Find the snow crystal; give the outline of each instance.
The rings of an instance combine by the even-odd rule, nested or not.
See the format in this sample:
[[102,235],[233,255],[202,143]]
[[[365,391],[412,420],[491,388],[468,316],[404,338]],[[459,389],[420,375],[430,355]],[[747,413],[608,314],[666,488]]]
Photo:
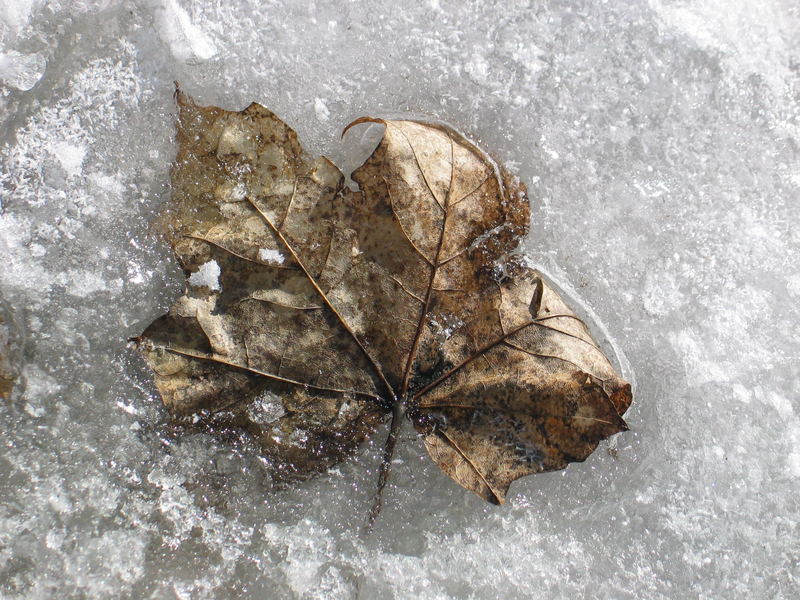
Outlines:
[[262,261],[269,262],[275,264],[282,264],[285,260],[283,255],[279,250],[273,249],[259,248],[259,257]]
[[192,273],[188,280],[190,285],[199,287],[204,286],[213,291],[220,291],[219,277],[221,273],[220,267],[216,261],[212,260],[201,265],[196,272]]

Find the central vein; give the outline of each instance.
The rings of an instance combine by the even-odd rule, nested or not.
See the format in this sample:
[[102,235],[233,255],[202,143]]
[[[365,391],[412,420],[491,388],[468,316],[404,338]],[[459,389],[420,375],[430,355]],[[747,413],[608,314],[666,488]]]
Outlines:
[[[412,368],[419,346],[426,317],[428,313],[435,280],[440,264],[440,257],[445,235],[449,213],[449,205],[452,191],[455,170],[454,165],[454,142],[448,131],[450,143],[451,159],[450,180],[444,206],[444,216],[440,232],[434,261],[430,268],[431,272],[428,284],[424,303],[418,323],[413,343],[407,359],[401,392],[401,397],[405,398],[408,392]],[[434,203],[438,204],[435,194],[427,180],[418,159],[417,164]],[[411,147],[416,159],[416,155],[410,141],[405,137]]]

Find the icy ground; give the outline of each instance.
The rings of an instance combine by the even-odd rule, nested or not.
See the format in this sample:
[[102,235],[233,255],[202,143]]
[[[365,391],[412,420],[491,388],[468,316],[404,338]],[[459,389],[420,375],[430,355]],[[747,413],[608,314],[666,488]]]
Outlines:
[[[800,598],[800,104],[800,5],[795,0],[460,2],[228,0],[2,0],[0,7],[0,293],[20,381],[11,401],[0,403],[0,598],[510,598]],[[174,152],[172,82],[176,79],[201,101],[238,109],[257,99],[293,125],[310,150],[354,166],[337,134],[354,116],[417,112],[451,122],[513,168],[529,184],[534,210],[527,254],[576,296],[630,363],[637,385],[630,432],[601,447],[586,463],[514,483],[508,506],[488,507],[441,475],[407,429],[377,531],[367,540],[357,537],[374,484],[379,448],[375,444],[340,469],[289,491],[275,491],[254,452],[199,435],[174,438],[142,362],[124,342],[165,310],[183,284],[167,249],[151,234],[150,223],[168,198],[168,168]]]

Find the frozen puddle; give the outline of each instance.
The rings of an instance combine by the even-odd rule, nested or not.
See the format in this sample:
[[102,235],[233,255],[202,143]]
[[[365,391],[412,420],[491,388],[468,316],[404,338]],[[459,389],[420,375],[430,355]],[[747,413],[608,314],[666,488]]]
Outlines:
[[[11,309],[12,368],[20,377],[10,400],[0,402],[0,598],[67,598],[485,599],[620,598],[797,598],[800,594],[797,552],[800,427],[798,344],[800,261],[797,97],[798,15],[784,2],[710,4],[699,0],[530,6],[370,0],[358,9],[344,2],[266,4],[261,0],[93,0],[55,3],[22,0],[0,6],[0,296]],[[235,109],[257,100],[295,128],[311,154],[329,156],[347,172],[363,160],[357,139],[338,140],[342,127],[361,115],[425,114],[453,125],[514,171],[529,186],[533,213],[525,254],[562,290],[636,389],[627,431],[579,465],[515,482],[506,506],[492,507],[455,485],[433,465],[410,427],[403,430],[381,518],[372,537],[358,537],[374,487],[383,431],[353,459],[327,474],[287,490],[273,486],[268,470],[246,441],[195,433],[176,435],[139,356],[125,345],[180,295],[185,279],[152,225],[168,198],[174,131],[174,79],[201,102]],[[221,284],[211,263],[194,276],[199,286]],[[266,421],[278,415],[268,398],[254,410]]]

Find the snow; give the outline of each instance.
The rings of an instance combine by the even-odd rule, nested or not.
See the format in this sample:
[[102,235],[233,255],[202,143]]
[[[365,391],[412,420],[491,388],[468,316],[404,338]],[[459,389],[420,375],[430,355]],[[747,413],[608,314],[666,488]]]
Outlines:
[[182,61],[198,60],[202,61],[210,59],[217,53],[217,48],[211,39],[193,22],[184,8],[175,0],[156,0],[149,3],[154,15],[156,28],[160,37],[164,43],[168,45],[175,59]]
[[317,119],[321,122],[328,121],[330,117],[330,113],[324,100],[320,98],[316,98],[314,102],[314,108]]
[[216,291],[220,290],[219,277],[221,273],[220,267],[216,261],[212,260],[199,266],[197,271],[192,273],[189,277],[188,281],[190,285],[199,287],[202,286],[208,287],[211,291]]
[[81,174],[82,166],[87,150],[85,147],[79,146],[65,142],[56,142],[51,146],[51,151],[61,166],[68,176],[76,176]]
[[[288,3],[271,0],[13,0],[0,4],[0,303],[11,341],[9,365],[20,377],[12,399],[0,405],[0,597],[273,598],[797,598],[800,594],[797,542],[800,525],[800,344],[795,333],[800,316],[800,156],[800,12],[786,0],[711,2],[705,0],[543,3],[438,0]],[[490,507],[455,486],[434,466],[409,428],[403,430],[381,517],[371,537],[358,536],[373,492],[383,435],[329,474],[286,489],[272,484],[268,467],[247,440],[173,431],[144,364],[126,342],[165,310],[184,287],[183,275],[152,223],[169,196],[169,162],[174,153],[173,80],[200,101],[237,109],[258,100],[293,125],[308,148],[352,169],[369,152],[376,130],[355,131],[340,141],[341,128],[358,116],[424,115],[450,122],[529,184],[533,213],[525,256],[559,285],[637,386],[627,432],[604,445],[582,465],[516,482],[505,507]],[[250,408],[253,418],[267,424],[281,413],[275,397],[266,395]],[[219,286],[219,266],[210,261],[192,276],[192,284]],[[282,255],[265,248],[259,259],[279,263]]]
[[264,248],[260,248],[258,254],[260,259],[263,261],[275,264],[282,264],[285,259],[282,253],[275,249]]

